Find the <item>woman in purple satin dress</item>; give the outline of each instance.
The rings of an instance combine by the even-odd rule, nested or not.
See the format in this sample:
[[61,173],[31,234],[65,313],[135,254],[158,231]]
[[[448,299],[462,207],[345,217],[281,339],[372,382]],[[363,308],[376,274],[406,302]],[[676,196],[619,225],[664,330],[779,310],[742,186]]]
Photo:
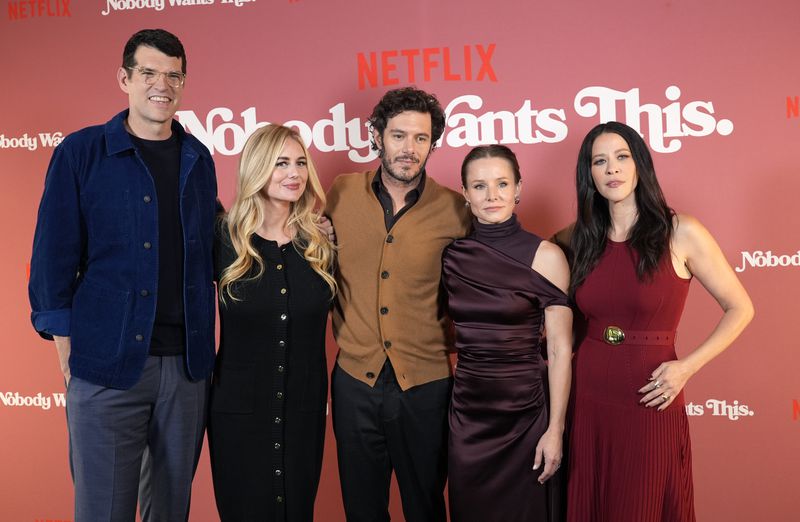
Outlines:
[[[571,333],[572,315],[565,293],[569,285],[569,268],[563,252],[555,245],[522,229],[513,212],[522,188],[518,163],[513,151],[499,144],[474,148],[464,159],[461,172],[464,197],[474,216],[474,233],[453,243],[443,254],[443,279],[448,295],[449,313],[455,325],[458,359],[449,418],[450,428],[448,466],[451,521],[458,522],[539,522],[560,520],[557,478],[553,478],[561,463],[563,430],[571,376]],[[548,364],[543,361],[540,348],[544,329],[547,333]]]

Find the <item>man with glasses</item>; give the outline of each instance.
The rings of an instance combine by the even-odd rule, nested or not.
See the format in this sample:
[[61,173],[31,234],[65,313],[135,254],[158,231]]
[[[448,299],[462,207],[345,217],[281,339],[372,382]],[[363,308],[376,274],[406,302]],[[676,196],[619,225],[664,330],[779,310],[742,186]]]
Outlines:
[[186,57],[182,43],[172,34],[158,29],[140,31],[131,37],[123,50],[123,62],[117,73],[118,86],[128,95],[129,107],[103,125],[89,127],[68,136],[54,151],[46,176],[34,240],[29,289],[34,327],[45,339],[54,339],[67,386],[67,415],[70,439],[70,462],[75,488],[75,521],[134,520],[138,496],[142,520],[187,520],[192,481],[203,439],[207,385],[214,361],[214,290],[212,280],[212,248],[216,193],[215,169],[209,151],[173,120],[185,87]]

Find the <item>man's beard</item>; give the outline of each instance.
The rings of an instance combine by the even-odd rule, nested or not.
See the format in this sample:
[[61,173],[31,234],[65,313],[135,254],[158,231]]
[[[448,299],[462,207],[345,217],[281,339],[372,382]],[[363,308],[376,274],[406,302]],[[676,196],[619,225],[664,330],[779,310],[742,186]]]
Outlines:
[[[414,183],[420,176],[425,169],[427,159],[419,165],[419,169],[412,175],[409,174],[410,170],[400,169],[395,169],[386,157],[383,152],[381,155],[381,167],[383,172],[394,180],[407,185]],[[407,156],[397,156],[395,161],[402,158],[410,158],[416,161],[418,159]]]

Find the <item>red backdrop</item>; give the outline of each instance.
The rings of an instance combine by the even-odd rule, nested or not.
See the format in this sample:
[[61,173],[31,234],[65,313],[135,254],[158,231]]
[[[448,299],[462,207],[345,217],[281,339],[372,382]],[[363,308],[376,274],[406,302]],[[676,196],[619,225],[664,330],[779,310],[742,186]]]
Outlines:
[[[456,189],[460,161],[471,145],[502,141],[519,155],[525,188],[519,214],[526,228],[546,236],[567,224],[574,214],[574,163],[583,134],[601,120],[617,119],[639,128],[654,151],[656,169],[671,206],[697,217],[712,231],[753,298],[757,318],[735,345],[696,376],[686,388],[693,440],[697,512],[699,520],[797,520],[799,394],[796,373],[800,360],[792,331],[800,262],[797,147],[800,136],[800,70],[797,66],[799,11],[795,0],[646,2],[633,0],[539,2],[458,0],[387,2],[300,0],[5,0],[0,8],[0,174],[5,195],[1,209],[3,297],[0,301],[0,470],[0,521],[72,520],[62,382],[53,345],[38,338],[30,326],[26,285],[32,235],[46,167],[54,145],[68,132],[107,120],[128,104],[114,77],[125,40],[140,27],[163,27],[179,35],[188,51],[188,75],[180,122],[214,151],[223,203],[232,202],[237,156],[247,135],[259,122],[292,122],[309,143],[326,188],[337,173],[368,168],[366,116],[386,89],[411,83],[436,94],[448,110],[448,125],[441,146],[430,159],[429,173]],[[692,286],[678,340],[678,354],[691,350],[710,332],[721,311],[697,282]],[[323,522],[343,520],[332,436],[329,432],[316,514]],[[217,520],[206,453],[195,480],[191,521]],[[402,519],[396,490],[391,503],[394,517]],[[329,364],[337,348],[329,341]]]

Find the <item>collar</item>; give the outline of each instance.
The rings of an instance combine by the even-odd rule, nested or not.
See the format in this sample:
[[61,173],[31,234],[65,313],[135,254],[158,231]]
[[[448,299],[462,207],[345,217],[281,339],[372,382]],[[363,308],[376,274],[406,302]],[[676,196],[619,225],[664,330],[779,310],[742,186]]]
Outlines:
[[494,224],[488,224],[480,223],[477,219],[473,217],[474,235],[477,239],[489,242],[511,236],[521,230],[521,226],[518,221],[516,214],[512,214],[510,218],[503,222]]
[[[125,109],[110,120],[105,124],[104,129],[107,151],[108,155],[113,155],[128,150],[134,149],[134,145],[124,124],[129,114],[129,109]],[[177,136],[181,143],[185,143],[186,132],[177,120],[173,119],[171,123],[172,134]]]
[[[405,202],[408,203],[412,201],[417,201],[424,190],[427,176],[424,169],[420,175],[420,180],[417,186],[406,194],[405,198]],[[382,180],[381,173],[381,166],[376,171],[371,184],[373,191],[379,199],[382,193],[388,196],[388,192]]]

